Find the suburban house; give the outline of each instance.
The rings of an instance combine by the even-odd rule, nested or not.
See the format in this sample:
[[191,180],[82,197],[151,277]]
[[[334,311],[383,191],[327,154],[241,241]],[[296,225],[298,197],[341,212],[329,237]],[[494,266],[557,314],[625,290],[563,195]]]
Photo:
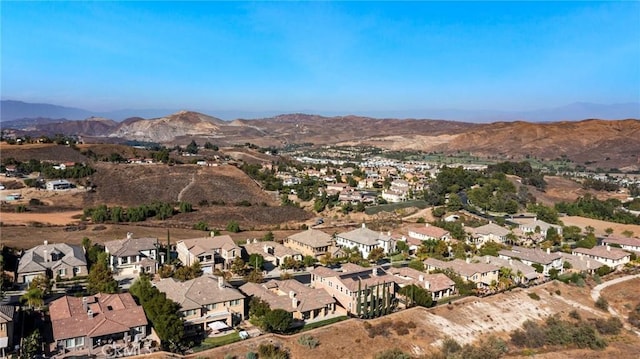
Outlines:
[[50,302],[49,309],[54,341],[52,351],[57,351],[60,357],[67,355],[89,355],[102,353],[102,346],[108,343],[129,344],[139,346],[147,334],[148,324],[143,308],[137,304],[130,293],[120,293],[118,294],[98,294],[86,297],[79,297],[65,296]]
[[274,241],[266,241],[258,242],[255,238],[254,241],[246,243],[242,248],[246,253],[246,259],[252,254],[258,254],[262,255],[265,261],[273,264],[273,266],[278,267],[283,264],[286,258],[289,257],[299,261],[303,259],[303,255],[299,252]]
[[536,218],[521,218],[516,219],[511,220],[518,224],[518,228],[525,234],[530,233],[539,233],[543,236],[547,236],[547,231],[551,228],[555,229],[558,235],[562,235],[562,226],[551,224]]
[[0,305],[0,353],[4,359],[7,350],[11,351],[13,349],[14,341],[14,321],[16,312],[15,311],[15,307],[11,305]]
[[336,300],[323,289],[317,289],[311,288],[301,283],[294,279],[286,280],[271,280],[265,283],[255,283],[249,282],[238,288],[248,296],[257,297],[268,303],[271,309],[281,309],[292,313],[294,319],[303,320],[320,320],[335,313],[336,309]]
[[385,254],[392,253],[395,249],[395,244],[390,235],[386,235],[381,232],[377,232],[366,228],[365,224],[363,223],[361,228],[346,232],[336,234],[336,243],[341,246],[352,248],[354,247],[359,250],[364,258],[368,258],[370,252],[375,248],[382,248]]
[[511,272],[511,277],[516,284],[527,284],[539,279],[543,276],[532,267],[518,260],[502,258],[488,255],[486,256],[473,258],[471,262],[483,262],[502,268],[508,268]]
[[47,276],[49,278],[57,278],[68,279],[77,276],[84,276],[88,275],[87,264],[84,252],[82,247],[63,243],[55,244],[50,244],[44,240],[44,244],[37,246],[26,251],[19,260],[17,272],[18,283],[26,284],[30,283],[32,279],[39,275]]
[[333,239],[331,235],[319,230],[310,228],[306,230],[292,235],[284,239],[284,245],[294,250],[298,251],[305,256],[319,257],[325,255],[329,250],[333,243]]
[[613,237],[609,237],[602,239],[602,245],[618,246],[624,250],[632,251],[636,252],[640,252],[640,239],[638,238]]
[[[592,259],[582,256],[573,255],[568,253],[558,252],[562,256],[563,260],[563,265],[565,268],[565,272],[585,272],[589,274],[594,274],[598,268],[604,266],[604,264]],[[568,262],[568,266],[564,265],[564,262]]]
[[620,268],[630,261],[631,254],[621,249],[613,248],[607,244],[602,246],[596,246],[592,248],[576,248],[571,251],[573,255],[589,258],[599,262],[612,268]]
[[185,333],[192,335],[212,330],[216,331],[239,324],[244,319],[245,307],[245,297],[240,291],[225,283],[222,276],[205,275],[183,282],[177,281],[172,278],[165,278],[154,284],[159,291],[165,293],[167,298],[179,304],[185,321]]
[[470,227],[465,229],[469,235],[469,242],[479,247],[483,245],[487,242],[492,241],[498,243],[505,243],[507,240],[507,235],[511,232],[507,229],[494,223],[490,223],[485,225],[475,228]]
[[158,269],[160,257],[158,251],[158,239],[150,237],[140,238],[133,238],[132,233],[128,232],[126,238],[118,240],[105,242],[105,251],[108,255],[108,262],[111,269],[116,275],[123,276],[138,276],[143,273],[154,274]]
[[563,260],[561,255],[557,253],[551,253],[549,248],[545,252],[541,249],[537,249],[514,246],[510,249],[499,250],[499,258],[519,260],[526,264],[534,267],[541,266],[542,272],[545,276],[549,276],[549,271],[553,269],[557,270],[560,275],[563,271]]
[[396,203],[404,201],[407,197],[407,193],[394,189],[386,189],[388,190],[383,190],[381,197],[388,202],[392,203]]
[[423,226],[411,227],[408,230],[408,237],[416,239],[420,241],[429,240],[442,240],[448,242],[451,240],[450,232],[446,230],[439,227],[434,226],[427,224]]
[[241,256],[241,249],[233,240],[229,235],[223,235],[183,240],[178,241],[176,245],[176,250],[178,254],[178,259],[186,266],[190,266],[197,261],[200,262],[201,268],[204,273],[213,273],[213,269],[229,269],[235,258]]
[[469,257],[465,260],[456,259],[452,261],[443,261],[433,258],[429,258],[424,261],[425,267],[427,271],[440,270],[450,270],[469,282],[476,283],[477,288],[487,288],[498,282],[499,276],[499,267],[494,265],[480,262],[478,263],[472,263]]
[[438,273],[428,274],[409,267],[402,267],[398,268],[392,267],[387,270],[390,275],[396,276],[396,282],[400,288],[412,284],[425,289],[430,292],[434,301],[436,301],[451,296],[455,293],[455,282],[454,282],[444,274]]
[[323,289],[327,291],[348,313],[354,314],[358,313],[357,306],[359,302],[362,305],[371,301],[373,297],[373,293],[382,293],[386,291],[389,298],[395,298],[395,278],[388,274],[378,267],[365,268],[355,264],[347,263],[342,265],[340,269],[330,269],[326,267],[317,267],[311,273],[311,283],[314,288]]

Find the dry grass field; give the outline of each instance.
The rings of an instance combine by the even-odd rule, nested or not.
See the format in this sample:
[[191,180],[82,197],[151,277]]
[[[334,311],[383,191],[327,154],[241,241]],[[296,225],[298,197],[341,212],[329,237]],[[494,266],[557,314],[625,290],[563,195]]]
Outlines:
[[622,231],[631,231],[636,237],[640,236],[640,225],[622,224],[599,220],[576,216],[568,216],[559,218],[566,226],[577,226],[583,228],[590,226],[595,229],[595,234],[601,236],[605,235],[605,229],[610,228],[614,229],[613,235],[622,236]]
[[[257,351],[258,344],[266,342],[274,342],[288,349],[292,358],[372,358],[376,353],[388,348],[396,347],[416,357],[434,351],[445,336],[451,336],[461,343],[468,343],[491,334],[508,339],[508,333],[520,327],[523,322],[529,319],[541,320],[549,316],[566,316],[571,310],[577,310],[583,318],[603,318],[608,315],[596,309],[589,298],[589,288],[581,288],[557,282],[552,282],[541,286],[524,290],[520,289],[486,298],[466,298],[451,305],[445,305],[430,309],[414,308],[367,322],[374,325],[384,322],[391,322],[389,333],[371,338],[365,327],[365,321],[353,319],[304,333],[319,339],[320,345],[314,349],[307,349],[296,343],[300,334],[288,337],[270,335],[248,340],[194,355],[191,357],[210,358],[220,358],[227,354],[243,357],[248,351]],[[637,354],[640,350],[640,340],[632,334],[624,333],[610,340],[610,346],[604,351],[547,349],[534,357],[553,359],[582,357],[587,358],[637,358]],[[416,326],[407,334],[399,335],[394,328],[412,321]],[[640,287],[630,287],[631,292],[640,298]],[[536,301],[527,295],[533,291],[542,298]],[[520,357],[520,352],[512,351],[507,357]]]

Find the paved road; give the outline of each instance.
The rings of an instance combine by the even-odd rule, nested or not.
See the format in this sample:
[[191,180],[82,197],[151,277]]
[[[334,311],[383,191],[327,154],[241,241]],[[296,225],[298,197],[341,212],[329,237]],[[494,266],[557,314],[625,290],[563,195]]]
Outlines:
[[[637,278],[640,278],[640,273],[635,275],[630,275],[614,279],[610,281],[605,282],[598,285],[591,290],[591,296],[594,302],[597,301],[600,296],[601,291],[605,288],[619,283]],[[629,325],[625,317],[617,312],[617,311],[609,305],[608,311],[613,315],[621,319],[623,323],[625,328],[631,330],[640,336],[640,331],[637,330]]]

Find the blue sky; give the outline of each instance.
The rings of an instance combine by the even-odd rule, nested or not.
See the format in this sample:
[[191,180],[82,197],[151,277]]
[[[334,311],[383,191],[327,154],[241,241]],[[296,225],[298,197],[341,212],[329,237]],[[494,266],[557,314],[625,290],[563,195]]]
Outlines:
[[433,108],[523,110],[560,106],[575,102],[620,103],[640,101],[640,2],[444,2],[158,2],[25,2],[1,1],[1,98],[79,107],[103,111],[127,108],[181,108],[214,111],[231,110],[329,113],[406,112]]

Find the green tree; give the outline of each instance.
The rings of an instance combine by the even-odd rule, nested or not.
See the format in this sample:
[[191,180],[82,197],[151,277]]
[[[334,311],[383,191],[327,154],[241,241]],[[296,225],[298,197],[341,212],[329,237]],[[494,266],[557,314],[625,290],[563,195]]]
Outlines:
[[250,299],[249,305],[249,318],[262,318],[271,310],[269,304],[265,301],[255,296]]
[[387,349],[376,354],[375,353],[374,359],[410,359],[413,357],[409,354],[408,354],[397,348],[393,348],[391,349]]
[[21,299],[24,300],[31,309],[35,308],[40,307],[44,304],[44,293],[39,287],[35,287],[27,290],[27,292],[21,296]]
[[265,314],[264,318],[264,322],[265,330],[272,332],[279,333],[283,333],[287,332],[293,323],[293,318],[292,313],[282,309],[276,309],[270,311]]
[[272,231],[269,231],[263,236],[262,241],[273,241],[274,239],[274,235]]
[[237,233],[241,231],[240,228],[240,226],[238,222],[234,220],[233,220],[227,223],[226,230],[230,232]]
[[410,307],[411,306],[416,305],[424,307],[430,307],[433,302],[431,293],[426,289],[421,287],[413,284],[400,288],[399,293],[407,298]]
[[241,257],[236,257],[232,263],[231,266],[231,272],[237,275],[243,275],[245,271],[246,267],[245,261],[240,258]]
[[312,267],[317,261],[318,260],[314,257],[308,255],[303,257],[303,263],[305,267]]
[[190,153],[191,154],[197,154],[198,152],[198,146],[194,139],[186,146],[186,152]]
[[450,194],[449,199],[447,203],[447,209],[450,211],[457,211],[463,208],[463,204],[459,195],[458,195],[454,193]]
[[31,334],[25,337],[22,343],[22,347],[20,349],[20,359],[28,359],[35,358],[37,354],[41,352],[42,338],[40,334],[39,329],[36,328]]
[[368,261],[375,263],[385,257],[384,250],[380,247],[374,247],[370,252],[367,258]]
[[413,269],[421,271],[424,271],[425,268],[424,263],[420,260],[413,260],[409,262],[408,267],[412,268]]
[[191,203],[182,201],[184,202],[180,202],[179,207],[180,212],[183,213],[188,213],[193,211],[193,208]]
[[97,261],[91,268],[89,272],[87,284],[87,291],[92,294],[101,293],[117,293],[119,289],[117,281],[113,278],[113,274],[108,265],[108,255],[103,252],[98,255]]
[[248,265],[256,270],[262,270],[264,266],[264,258],[261,254],[257,253],[252,253],[249,258]]

